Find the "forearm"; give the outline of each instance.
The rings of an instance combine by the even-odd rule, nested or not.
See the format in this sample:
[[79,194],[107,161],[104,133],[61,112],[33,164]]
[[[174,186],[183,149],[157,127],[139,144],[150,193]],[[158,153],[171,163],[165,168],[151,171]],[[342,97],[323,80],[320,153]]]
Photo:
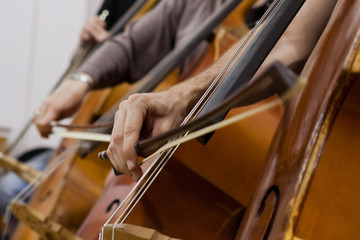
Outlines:
[[180,97],[186,101],[187,107],[187,112],[189,112],[204,93],[213,82],[222,70],[226,65],[235,52],[241,44],[243,40],[240,40],[235,43],[215,62],[203,71],[194,76],[187,79],[177,84],[169,89],[170,93],[180,95]]
[[294,19],[263,63],[256,74],[255,77],[259,75],[275,61],[280,61],[286,66],[294,69],[291,70],[299,70],[295,69],[300,62],[305,63],[321,35],[329,19],[337,0],[330,0],[326,1],[320,0],[307,0]]
[[[255,76],[259,75],[275,61],[280,61],[285,65],[289,67],[296,66],[296,63],[303,62],[307,59],[326,25],[326,24],[337,1],[335,0],[324,1],[320,0],[308,0],[296,16],[272,50],[259,69]],[[244,39],[240,39],[216,62],[207,69],[199,74],[179,84],[171,89],[174,93],[182,95],[188,105],[188,110],[189,112],[198,100],[229,61],[230,59],[244,41]]]

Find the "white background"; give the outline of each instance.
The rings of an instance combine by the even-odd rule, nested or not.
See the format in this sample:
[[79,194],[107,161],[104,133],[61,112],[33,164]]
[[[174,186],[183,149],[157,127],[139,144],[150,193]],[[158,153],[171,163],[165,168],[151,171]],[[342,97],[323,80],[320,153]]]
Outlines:
[[[100,0],[12,0],[8,1],[2,0],[0,4],[2,11],[0,15],[0,135],[6,135],[10,143],[16,136],[32,116],[33,113],[53,87],[67,67],[72,53],[78,44],[81,29],[87,18],[93,16],[100,4]],[[48,139],[41,139],[35,129],[31,130],[16,149],[15,154],[40,146],[56,146],[59,140],[55,137]]]

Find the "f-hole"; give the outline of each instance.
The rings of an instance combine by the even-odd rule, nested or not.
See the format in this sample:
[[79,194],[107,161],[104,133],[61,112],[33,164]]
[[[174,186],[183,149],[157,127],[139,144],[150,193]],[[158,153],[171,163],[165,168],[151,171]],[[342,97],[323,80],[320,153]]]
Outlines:
[[[105,213],[107,214],[108,213],[113,209],[116,209],[120,204],[120,200],[118,199],[114,199],[109,205],[106,209]],[[115,208],[112,207],[115,205]]]
[[277,186],[272,186],[272,187],[268,189],[262,200],[257,213],[258,218],[264,218],[269,219],[262,226],[266,229],[262,238],[264,240],[268,239],[271,230],[277,213],[279,204],[280,194],[279,190]]

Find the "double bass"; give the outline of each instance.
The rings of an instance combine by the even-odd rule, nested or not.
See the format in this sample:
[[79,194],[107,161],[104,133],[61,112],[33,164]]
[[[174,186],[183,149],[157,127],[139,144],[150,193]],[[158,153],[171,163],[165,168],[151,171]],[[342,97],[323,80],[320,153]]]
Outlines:
[[266,159],[266,164],[261,179],[245,215],[235,239],[358,239],[360,235],[358,224],[360,220],[359,195],[357,189],[359,181],[359,158],[358,151],[360,142],[359,133],[359,122],[360,116],[358,108],[359,99],[360,61],[360,1],[339,0],[325,31],[301,74],[307,81],[305,88],[293,99],[288,102]]
[[[217,194],[212,194],[211,188],[200,184],[196,185],[193,177],[186,168],[174,167],[178,164],[170,160],[166,166],[169,169],[163,168],[165,164],[153,165],[157,168],[162,170],[151,186],[148,185],[143,189],[132,191],[131,195],[138,200],[137,204],[125,209],[121,218],[126,220],[127,223],[138,224],[143,224],[148,227],[154,227],[160,231],[171,236],[179,237],[187,239],[210,239],[216,236],[221,239],[226,239],[232,236],[231,230],[222,235],[224,229],[218,226],[225,226],[229,228],[234,228],[241,217],[243,207],[237,202],[223,194],[217,190]],[[116,208],[118,205],[121,208],[127,204],[127,199],[122,200],[121,196],[112,203],[103,205]],[[147,188],[147,193],[141,199],[133,194],[137,191],[143,193]],[[149,176],[144,175],[140,182],[150,179],[151,175],[148,170]],[[172,193],[163,197],[165,186],[167,186],[166,190]],[[190,184],[194,185],[195,190],[188,186],[182,187],[182,184]],[[177,193],[181,190],[189,191],[187,195]],[[211,220],[204,212],[212,212]],[[214,212],[226,217],[222,218],[216,219],[218,215]],[[191,180],[184,179],[180,176],[188,176]],[[188,206],[187,209],[181,210],[180,206]],[[111,229],[103,234],[109,233],[108,237],[111,236]],[[181,225],[176,224],[177,221],[181,221]],[[148,218],[143,217],[147,212]],[[173,197],[176,197],[173,201],[169,199]],[[116,187],[111,190],[116,192]],[[210,224],[213,219],[215,223]],[[230,187],[235,187],[230,183]],[[203,188],[203,192],[198,190]],[[179,198],[184,195],[183,199]],[[179,172],[175,172],[177,168]],[[162,198],[159,193],[162,193]],[[166,207],[161,207],[166,204]],[[166,216],[161,218],[164,214]],[[196,205],[195,202],[200,205]],[[185,219],[190,221],[184,221]]]
[[[38,196],[36,201],[44,202],[43,199],[55,199],[51,202],[47,201],[47,205],[46,208],[50,208],[54,206],[54,204],[61,203],[63,202],[64,204],[62,208],[51,208],[57,213],[52,215],[57,217],[59,222],[66,224],[73,227],[77,225],[75,224],[81,217],[80,213],[73,217],[67,216],[62,213],[74,213],[79,207],[84,206],[91,204],[89,200],[93,201],[95,198],[83,197],[76,201],[78,205],[72,208],[66,208],[66,201],[69,200],[64,198],[61,201],[53,197],[62,194],[64,190],[67,192],[72,190],[77,184],[81,182],[85,182],[89,183],[90,182],[83,179],[89,176],[96,177],[103,177],[101,176],[93,176],[99,174],[95,171],[89,171],[88,173],[84,172],[84,168],[80,167],[85,165],[89,166],[89,162],[81,161],[81,159],[75,158],[78,163],[79,161],[79,168],[73,168],[74,174],[69,173],[67,167],[63,167],[57,174],[68,176],[69,179],[74,178],[76,184],[67,189],[61,190],[61,188],[56,188],[54,191],[54,186],[62,183],[62,178],[53,178],[52,182],[48,182],[46,188],[41,188],[44,190],[38,192]],[[227,12],[231,10],[234,5],[238,1],[228,1],[225,8],[219,11],[220,15],[217,15],[212,18],[210,22],[213,26],[221,18],[221,13]],[[203,38],[202,35],[207,35],[209,31],[211,31],[212,27],[207,27],[197,35],[194,36],[195,40],[191,42],[191,44],[189,48],[194,45]],[[81,193],[89,191],[94,192],[98,190],[94,188],[95,184],[91,184],[86,186],[82,189],[77,192]],[[76,144],[67,150],[72,154],[74,154],[73,150],[78,146]],[[29,224],[38,227],[41,225],[36,222],[28,221]],[[174,66],[178,60],[173,60],[171,66]],[[186,56],[186,52],[181,52],[182,56]],[[94,165],[104,164],[98,161]],[[76,196],[75,194],[71,195],[68,196],[72,197]],[[61,179],[61,182],[57,181],[56,179]],[[93,155],[89,154],[90,159]],[[68,166],[72,166],[72,163],[67,165]],[[166,67],[167,71],[170,67]],[[144,85],[144,81],[140,83]],[[148,87],[146,83],[144,87]],[[19,209],[15,209],[17,213]],[[75,177],[78,178],[77,182]],[[105,120],[108,116],[105,116]],[[32,199],[34,201],[34,195]]]
[[[303,225],[302,231],[307,232],[306,224],[310,221],[310,214],[301,222],[302,214],[300,210],[306,191],[310,179],[317,159],[321,156],[321,151],[337,109],[351,82],[359,77],[359,40],[358,3],[350,3],[350,1],[341,1],[337,6],[329,24],[319,44],[313,53],[302,75],[309,79],[309,83],[301,94],[287,105],[287,114],[285,114],[269,153],[267,166],[263,177],[241,223],[237,239],[296,239],[295,232],[297,218],[300,214],[300,221]],[[340,229],[333,226],[332,233],[340,232],[343,234],[333,235],[335,240],[346,236],[359,236],[355,226],[358,218],[358,208],[353,215],[350,209],[342,206],[349,214],[349,219],[340,219],[344,221]],[[325,231],[318,231],[314,228],[313,236],[324,236],[328,230],[325,224],[321,226]],[[350,101],[356,99],[356,86],[349,96]],[[345,35],[340,34],[340,29],[353,24],[351,28],[347,29]],[[352,163],[356,164],[354,151],[350,151]],[[334,67],[328,72],[329,58],[331,63],[335,63]],[[331,151],[326,157],[339,156]],[[339,43],[343,43],[340,50],[335,48]],[[349,110],[357,111],[350,103]],[[350,124],[352,128],[349,132],[356,129],[354,124]],[[343,153],[347,153],[350,148],[346,148]],[[314,211],[310,204],[309,212]],[[335,215],[332,221],[338,222]],[[310,163],[310,172],[306,172]],[[111,236],[111,227],[107,233]],[[340,56],[334,59],[329,56]],[[354,173],[352,180],[357,177]],[[335,203],[339,200],[334,197]],[[309,231],[307,236],[312,237]],[[306,113],[297,115],[293,113]],[[311,129],[307,131],[309,124]],[[316,56],[321,52],[324,54]],[[295,128],[291,128],[294,123]],[[321,217],[319,213],[316,217]],[[357,139],[356,135],[353,139]]]
[[[173,192],[173,196],[179,197],[187,195],[193,207],[193,212],[197,208],[200,217],[200,209],[205,212],[206,207],[214,207],[214,202],[208,200],[209,204],[202,203],[212,195],[218,196],[213,200],[215,201],[220,199],[230,205],[227,209],[217,208],[218,213],[224,217],[232,218],[227,215],[237,211],[235,218],[239,217],[241,213],[239,210],[239,204],[230,197],[225,194],[205,178],[197,173],[194,166],[189,167],[179,162],[174,160],[166,171],[165,169],[157,181],[156,187],[150,190],[151,194],[146,197],[147,200],[142,201],[139,205],[144,206],[138,208],[136,216],[128,221],[135,223],[139,221],[146,225],[157,229],[181,233],[182,229],[170,219],[165,220],[161,220],[160,215],[167,213],[167,208],[172,209],[170,205],[167,206],[161,205],[160,200],[156,205],[161,208],[155,208],[154,202],[155,196],[162,197],[161,188],[169,187]],[[111,216],[112,212],[123,200],[128,192],[133,188],[134,184],[130,179],[124,176],[110,179],[105,185],[103,194],[94,207],[83,224],[78,231],[78,235],[86,239],[96,239],[100,228],[105,222],[108,217]],[[221,224],[221,218],[213,225],[204,225],[204,217],[198,223],[190,222],[185,226],[188,230],[188,236],[199,236],[198,233],[209,232],[204,236],[213,237],[214,231],[228,231],[217,227]],[[190,219],[193,214],[187,214],[183,209],[180,199],[178,200],[179,208],[177,214],[180,222],[184,224],[184,219]],[[238,17],[243,15],[238,13],[246,12],[246,3],[239,5],[240,10],[234,10],[235,14],[230,14]],[[197,191],[199,189],[207,189],[207,194],[201,197],[198,196]],[[204,57],[204,61],[199,63],[198,68],[202,68],[203,65],[208,65],[203,62],[213,58]],[[190,189],[188,185],[191,181],[198,182]],[[157,213],[156,216],[147,210],[148,208]],[[181,178],[186,175],[186,179]],[[207,54],[212,53],[208,50]],[[201,204],[205,207],[200,208]],[[167,178],[171,175],[174,177]]]

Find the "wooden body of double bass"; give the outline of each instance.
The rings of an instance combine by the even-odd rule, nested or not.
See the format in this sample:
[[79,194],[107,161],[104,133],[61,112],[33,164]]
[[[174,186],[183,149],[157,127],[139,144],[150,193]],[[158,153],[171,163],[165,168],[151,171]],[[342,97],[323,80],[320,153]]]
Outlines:
[[360,40],[360,1],[343,0],[338,2],[330,21],[319,42],[306,65],[301,75],[306,78],[308,82],[302,91],[294,98],[287,105],[267,156],[265,170],[238,232],[236,239],[320,239],[358,239],[360,235],[360,215],[358,186],[360,181],[358,172],[360,167],[358,150],[360,145],[359,125],[360,115],[358,106],[360,93]]
[[[95,154],[87,159],[81,159],[77,154],[77,148],[79,141],[69,139],[65,139],[61,143],[49,162],[49,167],[52,168],[53,164],[60,164],[58,168],[44,181],[34,193],[29,202],[29,206],[39,211],[58,223],[71,230],[76,229],[81,223],[101,192],[104,180],[108,172],[111,168],[110,164],[105,164],[96,160]],[[121,86],[116,89],[110,90],[97,91],[90,94],[74,119],[73,124],[85,124],[91,122],[103,113],[107,109],[127,90],[127,86]],[[11,235],[12,239],[37,239],[38,235],[22,222],[19,222],[13,234]],[[49,169],[47,168],[44,173]]]

